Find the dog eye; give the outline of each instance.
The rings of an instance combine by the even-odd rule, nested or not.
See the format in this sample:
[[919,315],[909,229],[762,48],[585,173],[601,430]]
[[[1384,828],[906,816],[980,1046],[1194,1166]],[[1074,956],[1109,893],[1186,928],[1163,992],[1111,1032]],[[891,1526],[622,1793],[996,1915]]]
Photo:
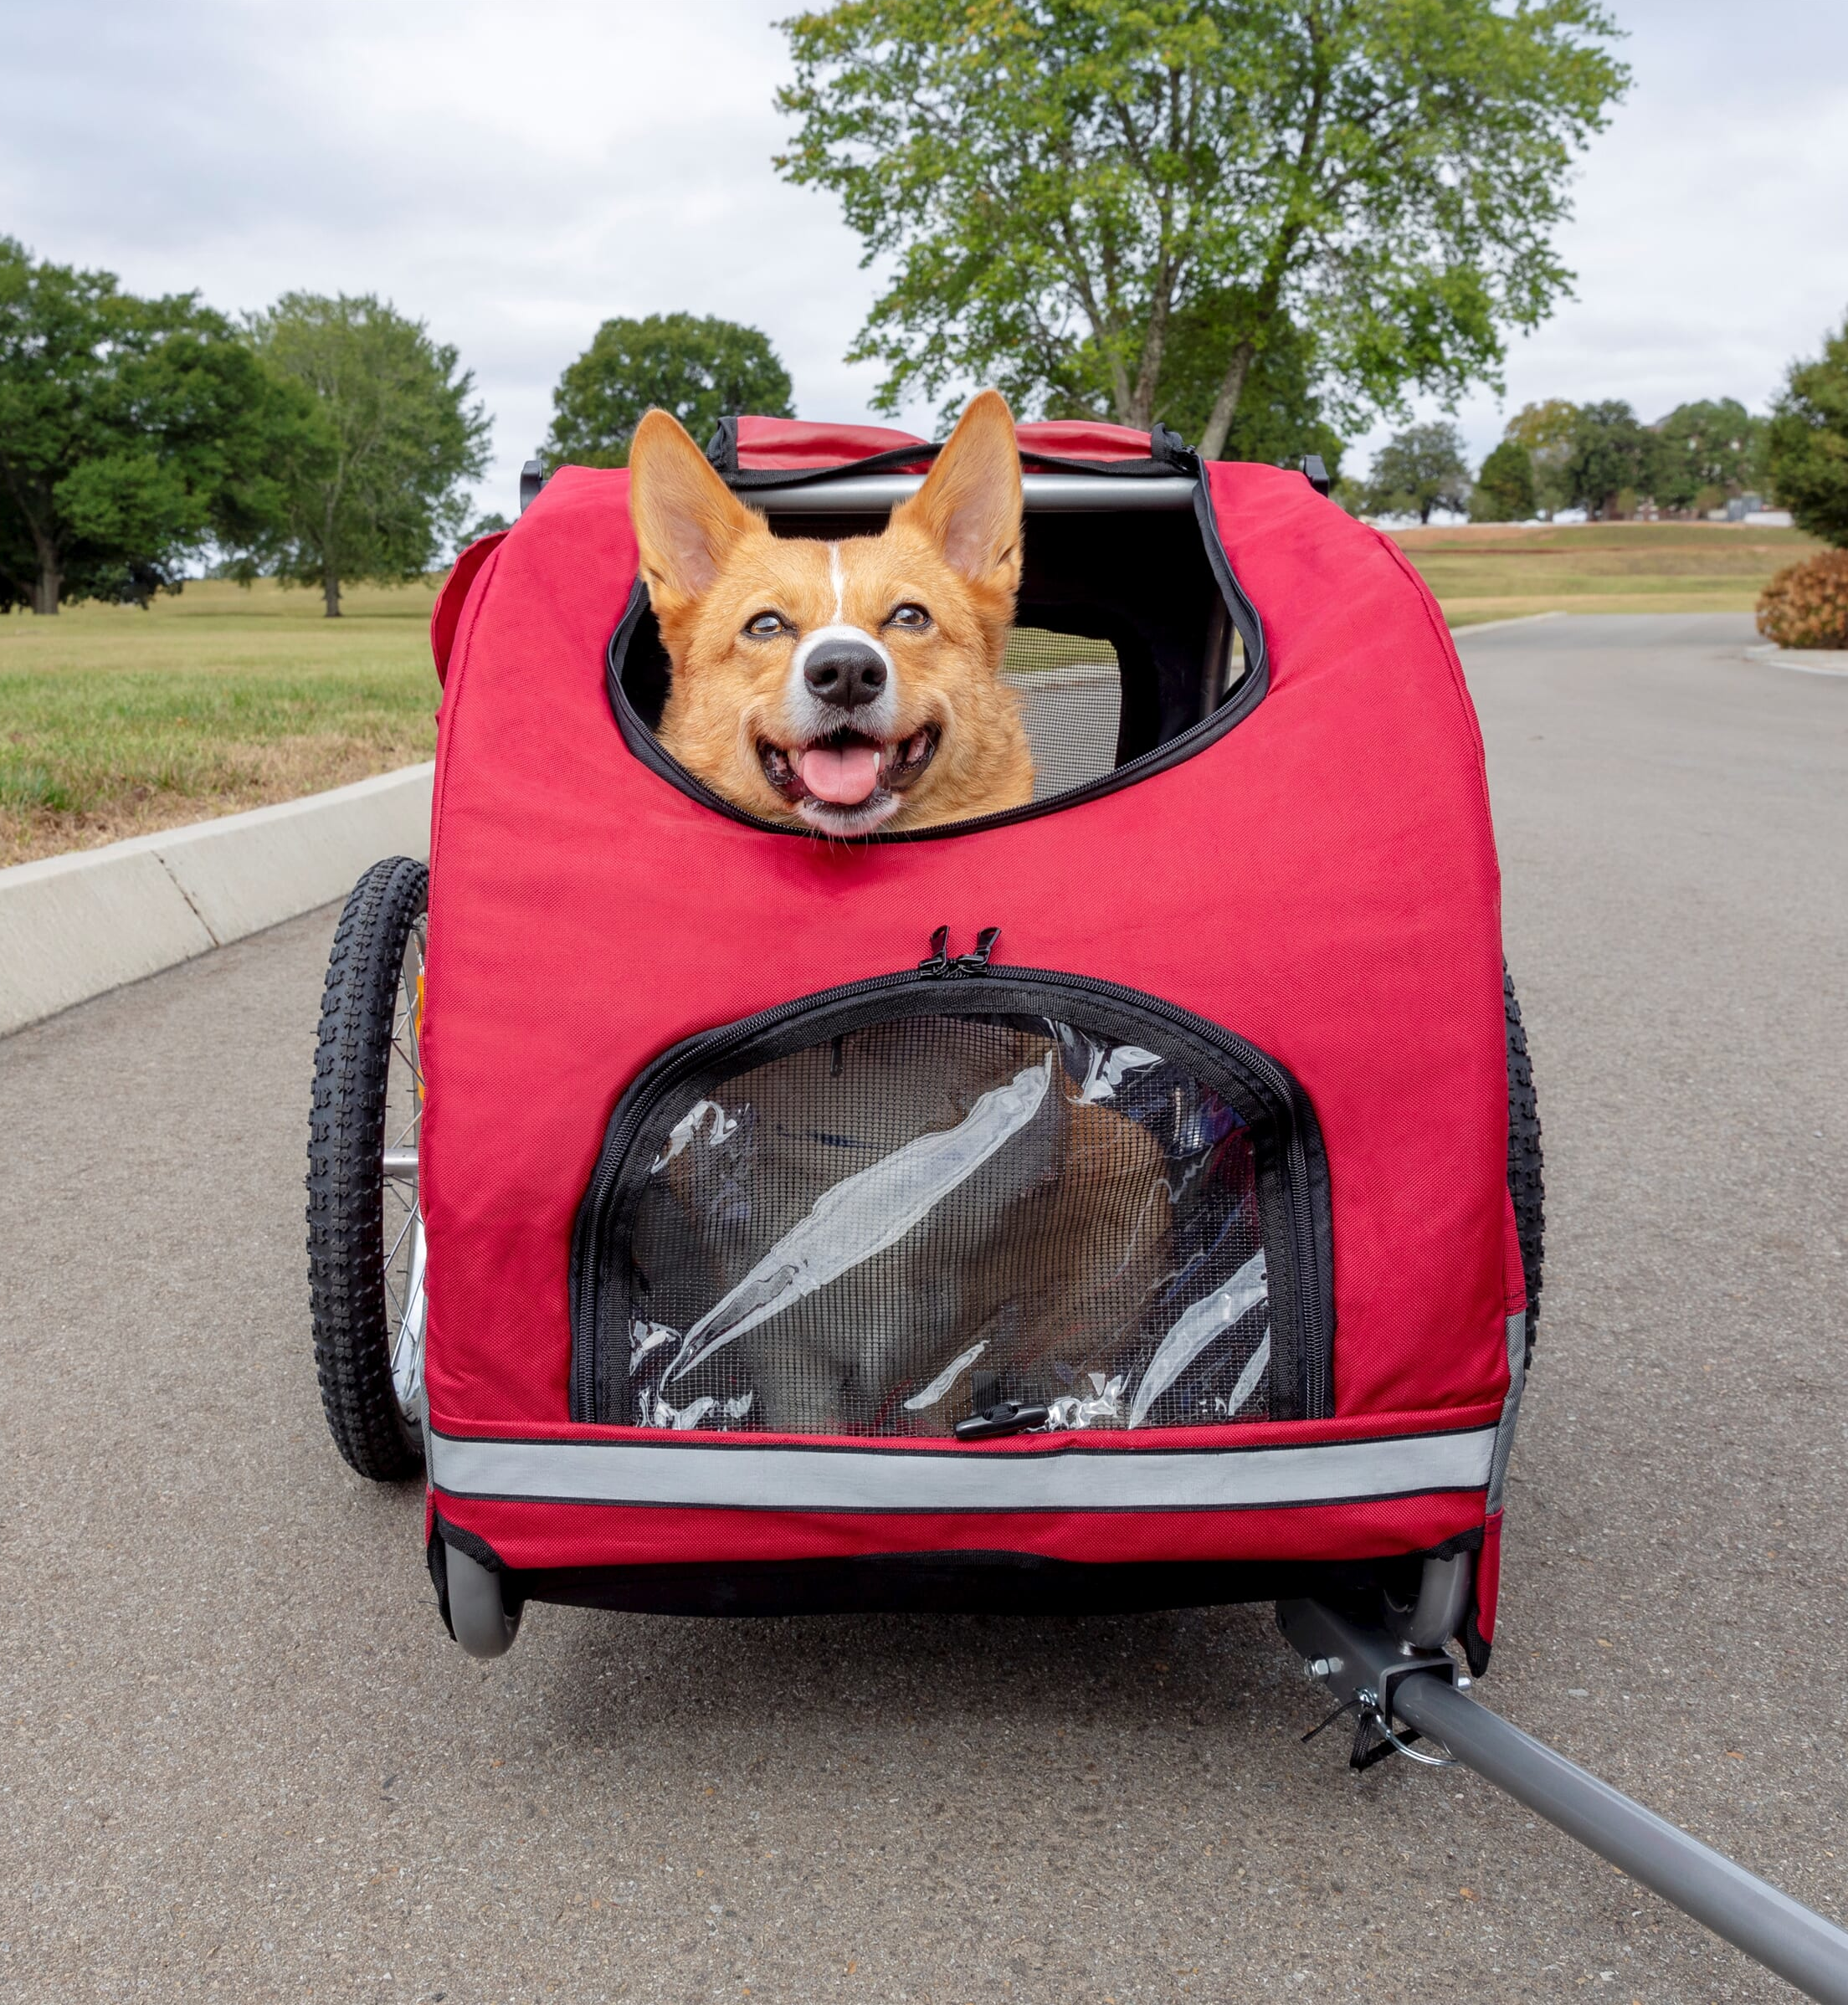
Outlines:
[[744,629],[747,634],[757,638],[774,638],[786,630],[787,623],[780,614],[772,611],[764,611],[753,617]]
[[887,624],[916,629],[925,628],[930,625],[930,616],[924,608],[913,603],[906,603],[900,606],[890,615]]

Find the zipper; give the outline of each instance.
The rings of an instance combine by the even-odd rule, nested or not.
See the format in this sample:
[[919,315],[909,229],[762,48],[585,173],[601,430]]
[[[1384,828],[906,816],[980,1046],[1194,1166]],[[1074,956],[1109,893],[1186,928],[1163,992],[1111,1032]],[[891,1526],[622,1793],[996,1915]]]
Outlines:
[[568,1289],[572,1349],[570,1398],[573,1420],[598,1421],[601,1371],[598,1268],[602,1224],[638,1137],[665,1094],[734,1052],[802,1018],[878,997],[962,980],[1091,997],[1179,1030],[1229,1062],[1228,1069],[1256,1084],[1273,1120],[1281,1116],[1288,1128],[1282,1167],[1293,1268],[1291,1309],[1301,1340],[1301,1418],[1324,1418],[1332,1413],[1332,1295],[1317,1217],[1327,1215],[1327,1166],[1313,1106],[1292,1075],[1269,1055],[1235,1033],[1149,994],[1096,977],[990,962],[999,927],[983,928],[973,952],[953,957],[947,953],[948,928],[939,926],[932,935],[932,954],[915,967],[862,979],[787,1002],[680,1042],[644,1067],[619,1100],[573,1227]]

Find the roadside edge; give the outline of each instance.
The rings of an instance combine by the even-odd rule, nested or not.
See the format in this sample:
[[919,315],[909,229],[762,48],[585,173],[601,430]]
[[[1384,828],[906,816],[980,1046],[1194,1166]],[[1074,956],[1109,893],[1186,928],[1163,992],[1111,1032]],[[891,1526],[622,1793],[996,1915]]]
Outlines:
[[434,762],[426,762],[303,798],[0,869],[0,1036],[343,896],[367,865],[388,854],[428,855]]

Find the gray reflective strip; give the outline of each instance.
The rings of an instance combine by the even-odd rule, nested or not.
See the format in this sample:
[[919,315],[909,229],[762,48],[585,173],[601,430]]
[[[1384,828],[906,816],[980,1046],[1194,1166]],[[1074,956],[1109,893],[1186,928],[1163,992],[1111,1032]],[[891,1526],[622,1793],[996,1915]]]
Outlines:
[[434,1485],[452,1495],[612,1503],[810,1510],[878,1511],[1202,1510],[1279,1505],[1485,1487],[1496,1430],[1485,1428],[1448,1434],[1222,1452],[1117,1451],[1018,1454],[776,1449],[690,1443],[524,1442],[431,1436]]
[[1506,1332],[1511,1383],[1496,1432],[1490,1471],[1486,1509],[1491,1515],[1502,1506],[1503,1489],[1525,1379],[1526,1336],[1525,1310],[1506,1319]]

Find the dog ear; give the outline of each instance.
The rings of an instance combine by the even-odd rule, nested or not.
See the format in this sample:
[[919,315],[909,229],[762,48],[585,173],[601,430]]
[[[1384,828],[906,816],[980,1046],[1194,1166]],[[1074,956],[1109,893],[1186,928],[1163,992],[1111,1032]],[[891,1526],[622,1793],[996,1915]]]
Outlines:
[[1014,591],[1020,577],[1023,500],[1018,447],[1009,407],[998,391],[981,392],[968,406],[917,494],[895,512],[894,521],[903,519],[920,526],[937,541],[950,564],[971,582],[990,582]]
[[762,519],[737,501],[678,420],[658,408],[645,413],[634,434],[629,453],[631,514],[640,554],[641,569],[657,609],[695,600],[711,585],[727,553],[742,538],[766,531]]

